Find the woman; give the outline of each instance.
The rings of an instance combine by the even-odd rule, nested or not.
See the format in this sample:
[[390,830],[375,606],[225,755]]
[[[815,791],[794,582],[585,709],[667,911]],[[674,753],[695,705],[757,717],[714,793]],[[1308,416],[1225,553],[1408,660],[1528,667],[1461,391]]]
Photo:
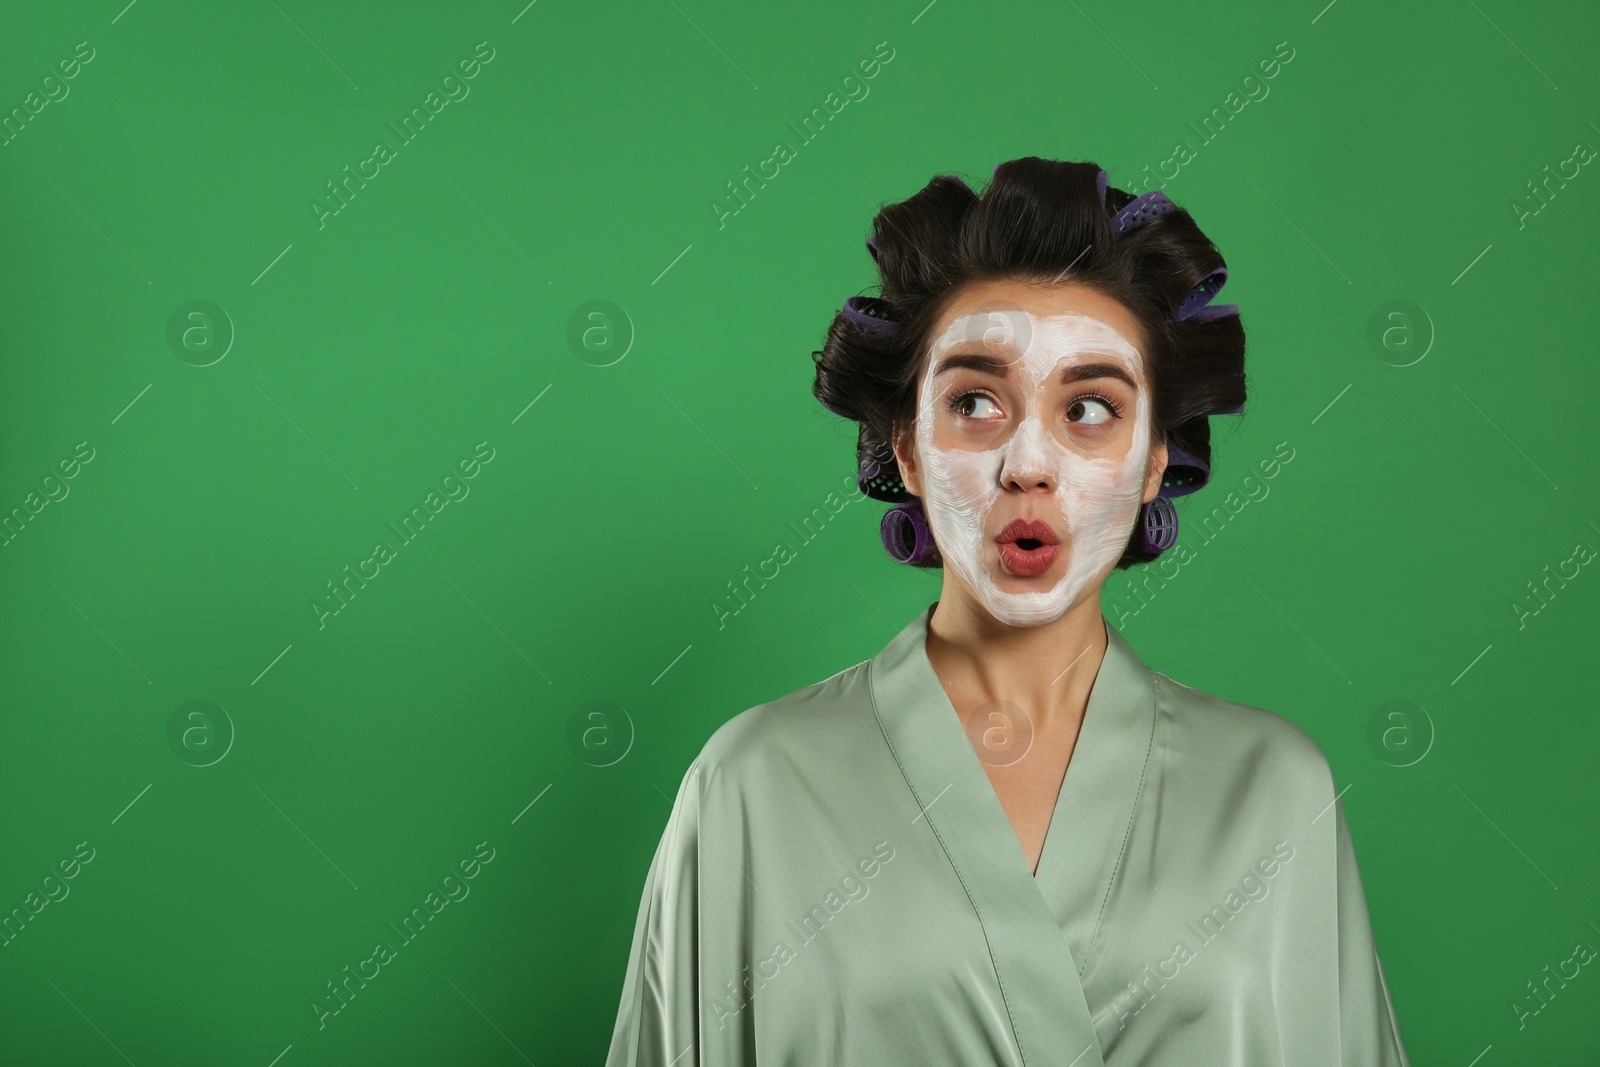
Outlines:
[[1153,560],[1176,542],[1171,497],[1199,489],[1209,477],[1209,416],[1242,411],[1244,336],[1236,306],[1209,304],[1227,277],[1221,256],[1187,213],[1156,192],[1139,197],[1111,188],[1098,165],[1027,158],[1000,164],[982,197],[950,176],[879,212],[868,245],[881,277],[881,296],[848,299],[816,356],[815,396],[831,411],[858,422],[862,490],[897,505],[883,519],[884,544],[901,563],[943,569],[941,594],[875,656],[804,689],[741,713],[715,732],[685,775],[647,877],[608,1065],[974,1065],[1408,1064],[1376,950],[1346,820],[1323,752],[1287,718],[1198,692],[1148,668],[1100,612],[1100,587],[1111,570]]

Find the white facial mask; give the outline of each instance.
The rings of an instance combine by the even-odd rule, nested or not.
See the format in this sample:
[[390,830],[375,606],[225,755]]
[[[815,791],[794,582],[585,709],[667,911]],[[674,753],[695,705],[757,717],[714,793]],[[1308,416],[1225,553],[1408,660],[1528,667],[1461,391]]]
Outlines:
[[[1038,318],[1020,309],[975,312],[958,318],[933,342],[918,404],[917,443],[922,465],[922,503],[945,563],[972,587],[994,618],[1012,625],[1040,625],[1057,620],[1078,602],[1088,584],[1124,551],[1142,500],[1149,433],[1149,404],[1143,355],[1120,333],[1099,319],[1073,313]],[[934,447],[934,424],[949,375],[936,384],[932,372],[941,356],[956,344],[987,338],[1012,345],[1007,390],[1026,399],[1022,413],[1010,412],[1013,429],[996,448],[981,451]],[[1056,408],[1062,386],[1055,380],[1063,365],[1097,359],[1119,361],[1139,384],[1133,412],[1133,443],[1125,456],[1087,456],[1073,448],[1041,420],[1046,410]],[[1065,568],[1059,556],[1051,569],[1062,572],[1052,587],[1019,592],[1000,589],[996,574],[1015,584],[1042,585],[1048,578],[1019,579],[1000,571],[990,514],[1012,475],[1030,484],[1045,476],[1054,479],[1053,514],[1037,500],[1025,511],[1049,521],[1061,537]]]

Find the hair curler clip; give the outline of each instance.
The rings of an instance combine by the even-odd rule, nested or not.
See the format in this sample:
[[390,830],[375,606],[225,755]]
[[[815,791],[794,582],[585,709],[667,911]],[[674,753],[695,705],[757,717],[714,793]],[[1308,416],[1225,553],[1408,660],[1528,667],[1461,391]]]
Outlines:
[[887,316],[891,309],[888,302],[876,297],[851,296],[845,302],[841,311],[847,318],[861,328],[871,333],[885,335],[895,332],[900,324]]

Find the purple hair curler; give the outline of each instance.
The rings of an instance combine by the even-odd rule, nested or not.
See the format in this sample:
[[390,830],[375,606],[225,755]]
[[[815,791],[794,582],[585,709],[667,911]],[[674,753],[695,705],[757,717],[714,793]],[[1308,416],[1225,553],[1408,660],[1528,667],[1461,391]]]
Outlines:
[[1211,300],[1225,285],[1228,275],[1226,267],[1219,266],[1193,288],[1180,304],[1174,315],[1175,320],[1181,321],[1192,318],[1202,311]]
[[1143,506],[1141,526],[1145,551],[1158,554],[1172,547],[1177,541],[1178,521],[1176,511],[1168,496],[1164,492]]
[[846,299],[842,312],[848,319],[866,331],[877,334],[891,334],[899,328],[899,323],[889,318],[890,304],[878,297],[852,296]]
[[1209,480],[1211,472],[1209,464],[1178,446],[1169,442],[1167,467],[1163,475],[1160,495],[1168,497],[1176,497],[1192,493],[1203,487]]
[[1121,236],[1155,218],[1176,210],[1176,206],[1159,189],[1144,194],[1134,199],[1117,212],[1113,217],[1110,224],[1113,236]]
[[904,486],[897,469],[893,464],[884,465],[876,462],[863,463],[858,469],[857,484],[861,492],[870,498],[893,503],[903,503],[914,499]]
[[932,533],[919,501],[897,505],[886,512],[880,523],[881,538],[888,553],[898,562],[916,566],[930,559],[936,548]]
[[1202,322],[1233,315],[1239,314],[1239,306],[1232,304],[1203,306],[1185,316],[1188,322]]
[[[1206,307],[1226,283],[1228,273],[1225,266],[1220,266],[1210,273],[1185,296],[1172,316],[1172,321],[1189,321],[1202,322],[1238,313],[1238,305],[1219,305],[1213,308]],[[1131,201],[1115,214],[1110,223],[1113,235],[1120,237],[1155,218],[1178,209],[1159,189],[1144,194]],[[1106,173],[1102,171],[1100,176],[1102,203]]]

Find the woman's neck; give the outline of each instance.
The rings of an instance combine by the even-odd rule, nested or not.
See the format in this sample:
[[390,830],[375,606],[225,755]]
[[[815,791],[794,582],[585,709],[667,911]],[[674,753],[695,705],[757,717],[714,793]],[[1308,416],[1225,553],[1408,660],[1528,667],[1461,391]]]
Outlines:
[[999,699],[1026,709],[1035,730],[1045,731],[1063,725],[1075,730],[1082,718],[1108,642],[1097,587],[1054,622],[1033,626],[1014,626],[998,621],[979,603],[948,579],[928,624],[926,654],[958,713],[964,716],[974,707]]

